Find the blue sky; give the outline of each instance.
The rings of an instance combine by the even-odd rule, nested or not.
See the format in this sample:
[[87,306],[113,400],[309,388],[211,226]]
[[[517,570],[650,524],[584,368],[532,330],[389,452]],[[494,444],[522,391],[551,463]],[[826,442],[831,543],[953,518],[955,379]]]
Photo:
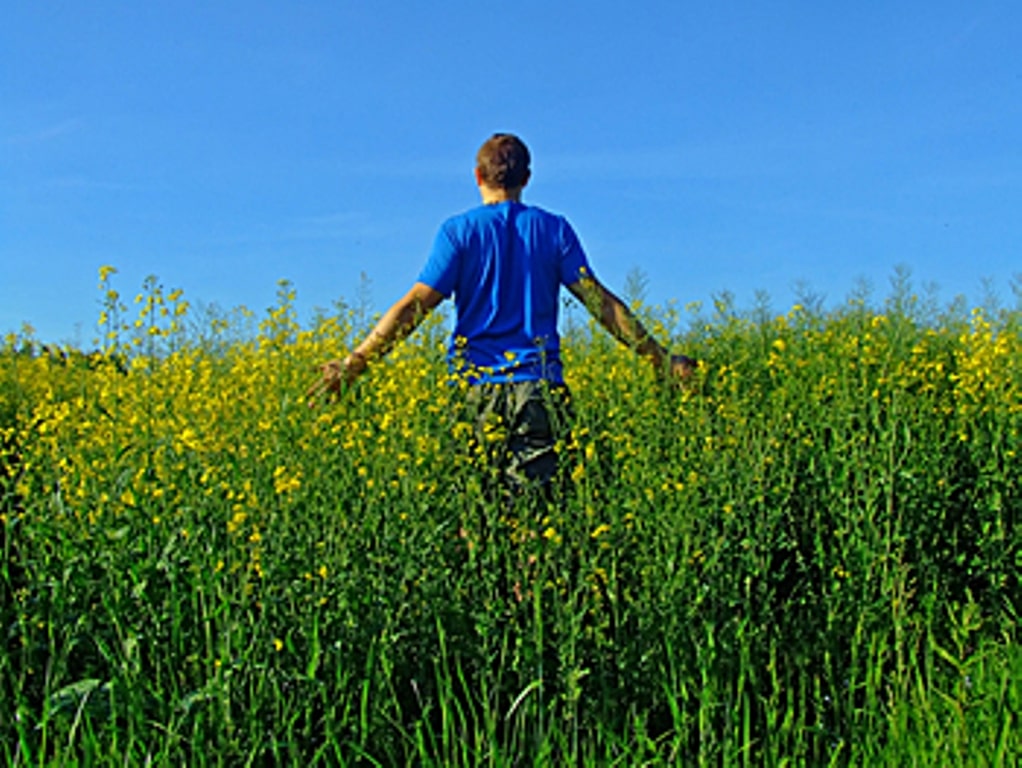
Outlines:
[[958,293],[979,304],[989,284],[1008,305],[1022,262],[1022,8],[1017,2],[587,2],[216,2],[92,2],[6,4],[0,38],[0,333],[31,323],[41,339],[90,345],[99,308],[98,268],[116,266],[115,287],[132,297],[150,273],[194,302],[263,310],[273,303],[278,278],[293,281],[302,313],[356,296],[365,273],[375,309],[382,311],[414,281],[441,220],[478,202],[470,171],[477,146],[496,129],[518,132],[532,148],[534,176],[525,200],[569,216],[604,283],[621,292],[630,271],[643,270],[651,303],[703,301],[728,290],[741,308],[765,291],[783,312],[804,284],[835,305],[865,279],[882,299],[898,264],[949,303]]

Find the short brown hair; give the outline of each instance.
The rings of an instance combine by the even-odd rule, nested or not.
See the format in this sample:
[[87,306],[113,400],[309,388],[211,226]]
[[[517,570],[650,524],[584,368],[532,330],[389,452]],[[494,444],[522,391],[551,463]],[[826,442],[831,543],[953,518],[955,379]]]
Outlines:
[[531,157],[528,149],[522,140],[513,134],[503,133],[496,133],[482,145],[477,154],[476,164],[483,182],[488,186],[496,188],[513,189],[523,186],[529,176]]

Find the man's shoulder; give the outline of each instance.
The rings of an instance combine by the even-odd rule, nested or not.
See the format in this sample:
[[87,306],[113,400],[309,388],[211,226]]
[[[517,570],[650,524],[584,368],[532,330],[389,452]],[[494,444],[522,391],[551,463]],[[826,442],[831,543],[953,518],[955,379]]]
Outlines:
[[475,224],[488,218],[492,212],[488,210],[491,206],[480,205],[459,212],[449,216],[441,225],[444,230],[460,229]]
[[563,215],[542,207],[533,205],[522,206],[524,216],[529,216],[546,221],[553,222],[559,224],[567,224],[567,219]]
[[475,232],[489,229],[492,224],[506,221],[510,215],[520,228],[524,226],[536,232],[543,232],[544,236],[562,239],[572,237],[574,230],[566,217],[539,206],[515,203],[509,208],[503,205],[480,205],[455,214],[447,218],[441,226],[441,230],[449,238],[455,241],[459,241]]
[[516,217],[531,217],[561,221],[566,221],[565,216],[540,206],[518,202],[509,204],[478,205],[451,215],[445,220],[445,224],[449,223],[454,224],[504,217],[508,206]]

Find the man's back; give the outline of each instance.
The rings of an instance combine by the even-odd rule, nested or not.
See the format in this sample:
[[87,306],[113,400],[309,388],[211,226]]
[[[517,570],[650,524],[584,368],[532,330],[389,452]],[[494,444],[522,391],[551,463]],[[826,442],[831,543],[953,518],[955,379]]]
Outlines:
[[544,379],[556,383],[562,382],[557,325],[560,286],[575,283],[591,271],[575,232],[563,217],[511,200],[477,207],[447,220],[439,230],[430,258],[418,280],[446,296],[454,295],[458,319],[451,347],[452,361],[459,370],[466,370],[473,379],[495,382]]

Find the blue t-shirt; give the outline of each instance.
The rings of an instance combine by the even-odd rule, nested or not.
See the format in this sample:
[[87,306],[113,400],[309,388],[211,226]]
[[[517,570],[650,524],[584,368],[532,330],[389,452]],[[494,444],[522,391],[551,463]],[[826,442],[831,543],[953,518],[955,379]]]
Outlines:
[[591,274],[587,258],[572,227],[563,217],[517,202],[509,201],[491,205],[483,205],[448,219],[439,230],[431,254],[418,279],[447,297],[454,296],[457,319],[449,351],[452,370],[466,374],[472,383],[534,380],[563,381],[557,325],[560,286],[571,284]]

